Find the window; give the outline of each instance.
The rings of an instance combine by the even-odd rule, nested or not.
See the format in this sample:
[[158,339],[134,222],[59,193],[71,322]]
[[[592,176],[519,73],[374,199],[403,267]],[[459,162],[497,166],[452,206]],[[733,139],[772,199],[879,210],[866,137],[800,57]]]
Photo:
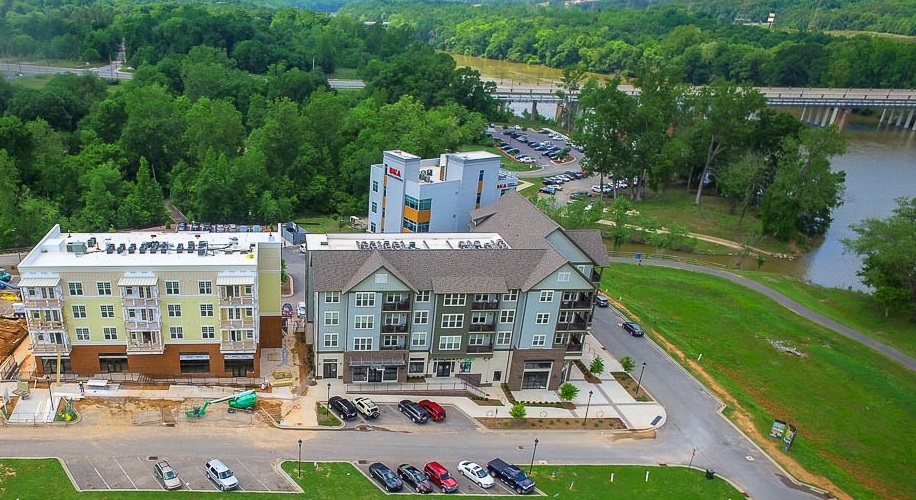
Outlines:
[[326,292],[325,295],[325,303],[339,303],[340,301],[340,292]]
[[178,281],[165,281],[166,295],[179,295],[180,290]]
[[500,310],[500,316],[499,323],[514,323],[515,316],[516,310]]
[[183,327],[179,326],[170,326],[169,329],[170,335],[170,339],[183,339]]
[[508,331],[502,331],[497,333],[496,338],[496,345],[502,345],[500,346],[510,345],[511,343],[512,332]]
[[381,344],[383,348],[390,348],[403,349],[404,347],[400,335],[383,335],[381,338]]
[[110,282],[97,282],[97,289],[99,295],[108,296],[112,295],[112,290]]
[[354,329],[374,329],[374,316],[370,315],[356,315],[354,321]]
[[445,294],[443,304],[445,306],[464,306],[466,303],[466,296],[462,294]]
[[473,301],[477,303],[484,302],[488,302],[489,300],[489,294],[476,294],[474,295],[474,299]]
[[214,309],[212,304],[200,304],[200,317],[214,317]]
[[324,336],[324,348],[338,348],[339,337],[339,333],[325,333]]
[[212,281],[198,281],[199,293],[201,295],[212,295]]
[[480,170],[479,173],[478,181],[481,182],[484,180],[484,170]]
[[375,307],[375,292],[357,292],[355,298],[355,307]]
[[576,267],[582,274],[587,276],[588,274],[587,275],[588,266],[584,265],[576,265]]
[[370,224],[370,232],[372,233],[376,233],[377,231],[377,227],[375,223],[373,222],[371,223]]
[[569,282],[571,274],[568,272],[559,272],[558,275],[558,282]]
[[488,324],[488,313],[484,312],[475,312],[471,314],[471,324]]
[[117,329],[114,327],[103,327],[103,335],[105,340],[117,340]]
[[439,340],[439,350],[459,350],[460,346],[461,336],[442,336]]
[[432,199],[430,198],[426,198],[428,199],[421,199],[419,202],[419,210],[424,211],[432,210],[431,209],[431,205]]
[[354,340],[354,351],[367,351],[372,350],[373,340],[371,337],[355,337]]
[[114,318],[114,305],[100,305],[100,311],[101,317],[106,318]]
[[569,332],[556,332],[553,342],[556,345],[565,345],[569,343]]
[[431,298],[431,291],[426,290],[428,291],[421,291],[417,292],[415,298],[415,302],[429,302]]
[[205,353],[180,353],[180,373],[209,373],[209,356]]
[[71,296],[83,296],[83,288],[81,282],[69,282],[68,284],[69,292]]
[[427,340],[427,332],[413,332],[411,335],[411,347],[425,347]]
[[562,296],[562,300],[563,302],[567,302],[574,301],[575,299],[576,293],[574,292],[564,292]]
[[181,304],[168,304],[167,306],[168,316],[171,317],[181,317]]
[[86,309],[86,305],[72,305],[73,318],[87,318]]
[[325,311],[324,316],[324,326],[335,326],[339,325],[340,321],[340,311]]
[[201,335],[202,339],[215,339],[215,326],[202,326],[201,329]]
[[463,326],[464,314],[442,314],[441,327],[444,328],[462,328]]
[[373,213],[377,213],[378,203],[373,201],[371,204],[371,212]]
[[413,318],[413,323],[419,325],[424,324],[428,324],[429,311],[414,311]]
[[533,338],[532,342],[532,346],[544,346],[546,342],[546,335],[534,335]]
[[481,334],[470,334],[468,340],[468,345],[475,345],[477,346],[484,345],[485,335]]
[[81,341],[90,341],[90,332],[89,328],[83,327],[76,327],[75,330],[76,336],[76,340]]
[[378,181],[373,181],[372,184],[372,191],[374,192],[378,192],[378,189],[379,185]]
[[571,323],[573,320],[573,311],[560,311],[558,315],[558,323]]
[[408,368],[408,374],[424,374],[424,360],[421,358],[410,358]]
[[549,322],[550,313],[538,313],[536,317],[535,325],[536,324],[540,325],[544,324],[548,324]]
[[510,290],[509,292],[502,295],[502,300],[512,302],[517,301],[518,297],[518,290]]
[[551,302],[553,299],[554,292],[551,290],[545,290],[540,292],[540,296],[539,301],[542,302]]

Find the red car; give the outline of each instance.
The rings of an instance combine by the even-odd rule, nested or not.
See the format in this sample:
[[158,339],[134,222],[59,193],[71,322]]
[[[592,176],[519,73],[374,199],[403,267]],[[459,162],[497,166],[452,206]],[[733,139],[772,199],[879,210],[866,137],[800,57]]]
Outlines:
[[285,303],[282,307],[282,316],[285,317],[291,317],[293,314],[293,308],[291,304],[289,303]]
[[446,412],[440,405],[435,402],[425,399],[418,402],[419,405],[426,410],[430,417],[434,421],[440,421],[446,419]]
[[428,475],[431,482],[439,487],[442,493],[450,493],[458,491],[458,483],[456,479],[450,475],[449,471],[438,462],[429,462],[424,468],[424,472]]

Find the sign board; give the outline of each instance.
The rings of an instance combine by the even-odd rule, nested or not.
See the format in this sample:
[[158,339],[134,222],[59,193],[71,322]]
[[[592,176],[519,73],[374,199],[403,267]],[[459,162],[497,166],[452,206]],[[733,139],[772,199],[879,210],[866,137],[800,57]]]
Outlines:
[[777,419],[774,422],[769,433],[769,436],[775,438],[782,438],[784,433],[786,429],[786,422]]
[[388,165],[387,170],[387,174],[392,177],[394,177],[398,179],[402,179],[402,175],[400,169],[395,168]]
[[205,360],[209,360],[209,354],[179,354],[180,361]]
[[797,434],[797,429],[792,425],[788,425],[788,429],[783,440],[784,443],[783,450],[788,452],[792,445]]

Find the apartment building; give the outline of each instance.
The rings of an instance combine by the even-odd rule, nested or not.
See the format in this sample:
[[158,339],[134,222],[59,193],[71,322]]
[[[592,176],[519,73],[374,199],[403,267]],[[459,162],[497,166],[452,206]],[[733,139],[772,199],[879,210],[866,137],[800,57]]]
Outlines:
[[347,383],[404,382],[409,376],[458,377],[480,385],[507,383],[515,390],[534,388],[555,389],[565,380],[572,361],[582,356],[583,342],[591,323],[595,295],[602,268],[607,266],[607,253],[598,231],[565,231],[514,190],[470,214],[472,232],[448,233],[355,234],[311,234],[306,237],[306,263],[309,321],[313,323],[317,374],[324,378],[341,378]]
[[197,374],[220,377],[259,377],[261,348],[281,347],[280,284],[280,239],[272,233],[196,233],[192,232],[64,233],[55,225],[18,266],[22,277],[19,284],[28,320],[28,329],[37,368],[41,373],[73,373],[83,376],[111,372],[131,372],[153,377]]
[[372,233],[403,233],[462,232],[466,230],[470,211],[493,202],[505,192],[515,190],[519,181],[514,174],[500,169],[502,157],[484,151],[442,154],[439,158],[425,159],[403,151],[393,150],[383,152],[383,163],[371,165],[369,199],[368,230]]

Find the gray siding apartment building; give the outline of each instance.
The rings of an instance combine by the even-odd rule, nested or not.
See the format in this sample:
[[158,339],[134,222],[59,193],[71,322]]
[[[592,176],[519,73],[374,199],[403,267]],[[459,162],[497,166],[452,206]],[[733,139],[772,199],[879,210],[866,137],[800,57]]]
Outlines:
[[306,266],[310,322],[313,326],[317,375],[323,378],[341,378],[347,383],[405,382],[409,376],[458,377],[477,385],[508,383],[512,389],[556,389],[564,380],[572,360],[579,359],[591,323],[594,299],[602,268],[607,266],[607,253],[598,231],[566,231],[513,190],[489,205],[472,211],[469,233],[309,234],[306,239]]

